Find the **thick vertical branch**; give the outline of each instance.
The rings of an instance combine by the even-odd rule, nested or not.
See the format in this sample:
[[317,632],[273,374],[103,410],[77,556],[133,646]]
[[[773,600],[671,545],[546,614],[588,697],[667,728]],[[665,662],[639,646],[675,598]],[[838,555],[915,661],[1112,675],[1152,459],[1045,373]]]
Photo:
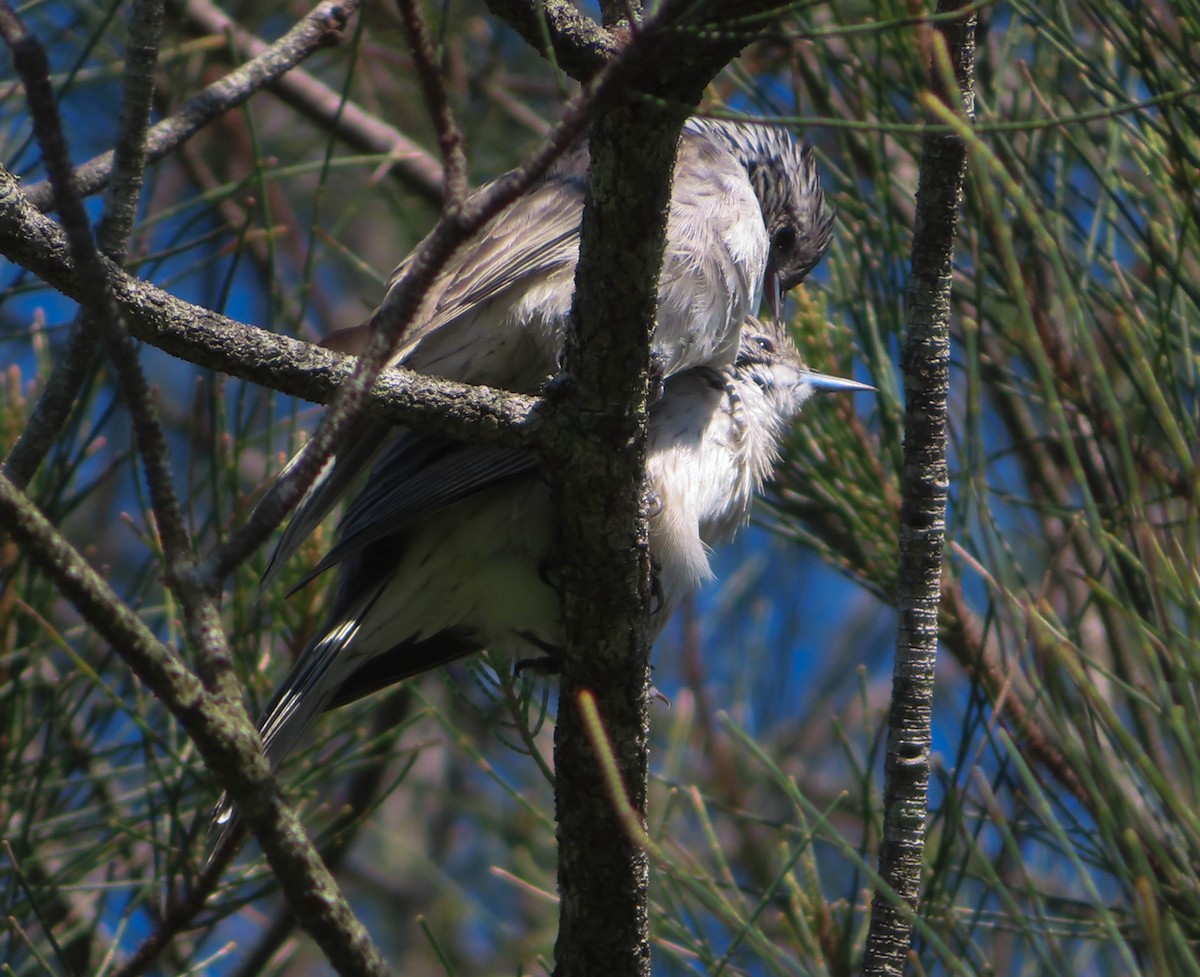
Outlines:
[[622,101],[598,114],[591,130],[592,165],[585,208],[574,309],[576,340],[568,344],[566,366],[572,380],[561,401],[570,436],[562,440],[570,455],[557,466],[566,652],[562,668],[559,718],[555,735],[556,800],[559,847],[560,928],[556,948],[556,976],[569,977],[591,974],[636,977],[649,973],[646,856],[623,829],[582,726],[577,697],[585,688],[594,694],[633,806],[643,811],[648,760],[647,735],[649,552],[642,498],[650,331],[654,319],[673,167],[682,116],[672,117],[648,101]]
[[[644,812],[648,763],[649,551],[643,488],[650,331],[654,320],[674,162],[683,116],[715,74],[750,39],[739,19],[753,20],[757,3],[725,4],[703,34],[696,30],[701,8],[687,0],[664,4],[635,30],[625,51],[625,92],[598,106],[590,133],[591,167],[583,220],[573,315],[575,331],[566,348],[567,382],[559,392],[560,437],[549,455],[557,495],[565,645],[555,739],[556,799],[559,851],[560,928],[555,950],[557,977],[645,977],[650,971],[647,895],[649,872],[645,853],[623,828],[583,727],[578,694],[592,692],[632,806]],[[706,38],[679,57],[679,24]]]
[[[900,616],[896,646],[886,772],[883,840],[880,853],[880,875],[891,893],[875,892],[863,971],[865,975],[902,974],[911,938],[911,919],[919,897],[925,833],[931,737],[932,696],[936,655],[947,490],[946,433],[953,245],[965,174],[966,145],[957,135],[925,134],[915,221],[912,269],[908,290],[909,322],[902,360],[907,395],[897,600]],[[974,17],[938,23],[935,47],[949,52],[955,81],[968,117],[973,111]],[[932,72],[934,96],[954,107],[955,94],[944,80],[936,55]],[[963,6],[958,0],[940,0],[937,12],[950,13]]]

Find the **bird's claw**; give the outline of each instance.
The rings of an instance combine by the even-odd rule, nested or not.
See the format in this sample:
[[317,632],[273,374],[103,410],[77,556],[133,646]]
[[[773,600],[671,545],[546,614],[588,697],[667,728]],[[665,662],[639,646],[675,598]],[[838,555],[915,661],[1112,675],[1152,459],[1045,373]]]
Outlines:
[[555,656],[546,655],[537,657],[523,658],[514,663],[513,669],[514,675],[519,677],[527,668],[540,675],[557,675],[561,673],[561,660]]

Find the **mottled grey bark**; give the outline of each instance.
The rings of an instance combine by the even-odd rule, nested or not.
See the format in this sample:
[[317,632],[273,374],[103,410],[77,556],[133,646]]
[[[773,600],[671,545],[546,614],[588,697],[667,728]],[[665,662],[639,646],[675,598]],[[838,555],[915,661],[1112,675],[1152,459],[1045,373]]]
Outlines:
[[[618,23],[610,33],[622,45],[618,76],[604,69],[599,76],[622,92],[598,106],[590,133],[591,163],[574,303],[575,341],[568,343],[566,369],[569,379],[559,394],[555,419],[561,438],[550,459],[559,512],[559,556],[566,641],[555,740],[556,802],[559,850],[560,927],[555,950],[555,977],[646,977],[650,972],[647,902],[649,871],[646,856],[621,823],[581,721],[578,696],[586,690],[594,698],[631,806],[642,813],[646,796],[650,570],[643,488],[649,337],[655,311],[671,179],[679,128],[711,78],[754,37],[762,22],[754,17],[774,5],[755,2],[712,4],[685,0],[662,4],[635,32]],[[524,25],[523,32],[533,41],[537,25]],[[562,24],[541,25],[554,33]]]
[[[908,330],[902,354],[906,399],[905,438],[897,593],[899,616],[887,750],[884,818],[879,873],[890,892],[875,891],[863,970],[864,975],[897,975],[903,972],[919,897],[924,846],[931,742],[931,721],[948,482],[946,459],[950,308],[954,241],[966,168],[966,146],[957,136],[928,133],[924,136],[908,294]],[[974,15],[938,22],[936,29],[950,53],[962,102],[943,84],[936,58],[931,69],[933,92],[954,111],[973,112]],[[940,0],[937,12],[950,14],[964,5],[956,0]]]

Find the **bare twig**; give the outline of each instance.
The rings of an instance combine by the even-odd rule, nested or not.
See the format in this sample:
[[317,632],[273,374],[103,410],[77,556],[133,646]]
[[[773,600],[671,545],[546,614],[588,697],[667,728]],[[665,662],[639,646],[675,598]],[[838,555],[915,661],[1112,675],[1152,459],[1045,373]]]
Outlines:
[[122,100],[111,181],[103,215],[97,229],[97,240],[101,252],[117,263],[123,263],[127,251],[144,176],[146,132],[149,124],[154,88],[154,75],[163,30],[163,12],[160,0],[136,0],[131,9],[123,77]]
[[[304,70],[292,70],[275,76],[267,87],[284,102],[314,123],[359,151],[389,155],[388,172],[393,178],[434,205],[440,205],[442,197],[442,172],[437,160],[411,139]],[[185,4],[171,0],[172,6],[178,6],[192,29],[226,36],[235,50],[244,57],[258,59],[278,45],[268,45],[245,30],[209,0],[190,0]],[[358,7],[358,0],[341,5],[336,1],[319,7],[331,15],[335,6],[343,13],[338,29]]]
[[564,425],[572,425],[571,453],[557,459],[551,470],[559,515],[558,540],[564,631],[559,713],[555,731],[556,806],[559,844],[560,925],[555,954],[559,977],[601,973],[633,977],[650,973],[646,892],[650,873],[646,855],[612,804],[578,705],[582,694],[594,695],[634,810],[644,815],[648,753],[649,553],[643,494],[647,374],[630,366],[648,363],[672,174],[682,117],[670,108],[631,101],[600,111],[593,124],[590,145],[592,156],[580,244],[580,265],[572,311],[577,333],[566,343],[566,369],[574,380],[560,403]]
[[447,99],[445,88],[437,68],[434,46],[428,27],[414,0],[397,0],[425,97],[426,106],[436,129],[445,169],[444,182],[445,206],[456,209],[462,204],[467,192],[466,160],[462,131],[455,120]]
[[[170,905],[153,932],[140,943],[135,951],[112,973],[110,977],[137,977],[148,969],[177,936],[191,925],[218,884],[229,863],[237,853],[239,845],[234,842],[221,849],[206,864],[191,889],[184,898]],[[244,838],[245,830],[244,822],[239,822],[240,835],[238,840]],[[289,918],[296,918],[289,913]]]
[[[145,143],[147,165],[157,162],[208,124],[293,69],[295,65],[326,44],[330,35],[343,29],[346,15],[357,8],[357,0],[326,0],[274,44],[260,46],[253,59],[192,98],[176,113],[149,129]],[[104,189],[108,184],[113,164],[113,153],[108,151],[76,169],[76,181],[80,193],[86,197]],[[31,204],[45,212],[54,206],[54,191],[47,180],[29,186],[25,192]],[[398,158],[407,157],[399,142],[389,141],[374,151],[385,152],[395,150]]]
[[[628,27],[629,38],[617,63],[628,62],[628,97],[598,105],[589,136],[590,162],[572,314],[575,330],[566,343],[565,368],[572,380],[558,399],[555,421],[566,434],[549,466],[558,514],[556,566],[561,582],[563,633],[559,715],[555,730],[556,811],[559,856],[560,926],[555,951],[556,977],[642,977],[650,972],[647,895],[649,872],[646,854],[613,807],[578,704],[584,691],[594,698],[633,809],[644,818],[648,756],[649,553],[643,487],[650,330],[654,321],[673,169],[680,126],[710,80],[750,40],[737,21],[762,9],[755,3],[700,4],[667,0],[646,21]],[[697,40],[684,59],[677,56],[678,28],[685,23]]]

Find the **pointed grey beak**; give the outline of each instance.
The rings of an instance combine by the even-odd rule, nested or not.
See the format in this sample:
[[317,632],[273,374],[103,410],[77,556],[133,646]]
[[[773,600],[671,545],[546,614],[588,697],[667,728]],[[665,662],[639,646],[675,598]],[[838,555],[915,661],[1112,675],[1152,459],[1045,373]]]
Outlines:
[[863,392],[877,390],[871,385],[848,379],[833,376],[813,371],[805,370],[801,375],[801,380],[810,384],[815,392]]

